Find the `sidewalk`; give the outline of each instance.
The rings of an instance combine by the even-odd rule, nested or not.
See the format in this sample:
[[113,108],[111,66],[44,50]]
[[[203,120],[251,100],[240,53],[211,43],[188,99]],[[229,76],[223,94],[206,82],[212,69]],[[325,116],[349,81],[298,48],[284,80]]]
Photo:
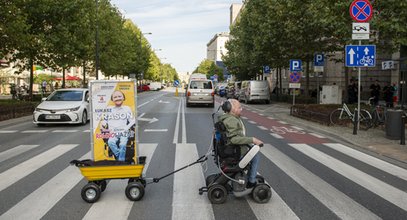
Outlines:
[[400,140],[391,140],[386,137],[386,133],[384,129],[379,127],[377,128],[372,128],[366,131],[358,130],[357,135],[353,135],[353,128],[334,126],[328,126],[298,118],[290,115],[290,110],[291,105],[286,103],[276,103],[271,105],[265,113],[267,113],[274,117],[287,122],[293,125],[297,125],[304,129],[313,131],[330,137],[334,140],[372,155],[377,156],[387,161],[405,168],[407,168],[407,145],[400,145]]

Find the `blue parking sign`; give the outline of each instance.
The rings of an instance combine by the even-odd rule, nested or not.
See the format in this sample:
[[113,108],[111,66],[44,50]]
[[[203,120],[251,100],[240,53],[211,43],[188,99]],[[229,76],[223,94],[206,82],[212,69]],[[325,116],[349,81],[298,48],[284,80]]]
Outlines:
[[290,71],[293,72],[301,71],[302,69],[302,61],[300,60],[296,60],[292,59],[294,60],[290,60]]
[[322,54],[315,54],[314,61],[314,66],[324,66],[324,55]]
[[263,73],[266,74],[270,74],[271,72],[271,68],[270,67],[266,65],[267,66],[263,66]]

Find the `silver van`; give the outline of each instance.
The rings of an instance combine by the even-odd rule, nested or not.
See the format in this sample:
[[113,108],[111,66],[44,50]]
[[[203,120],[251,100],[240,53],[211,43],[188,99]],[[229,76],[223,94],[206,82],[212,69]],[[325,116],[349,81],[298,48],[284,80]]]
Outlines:
[[263,101],[267,104],[271,103],[270,102],[270,92],[269,85],[267,81],[256,81],[252,80],[254,81],[243,81],[239,95],[239,101],[243,101],[247,103],[255,101]]
[[213,85],[211,80],[205,79],[191,79],[189,82],[186,93],[186,106],[189,107],[193,104],[207,104],[211,107],[214,107],[215,96]]

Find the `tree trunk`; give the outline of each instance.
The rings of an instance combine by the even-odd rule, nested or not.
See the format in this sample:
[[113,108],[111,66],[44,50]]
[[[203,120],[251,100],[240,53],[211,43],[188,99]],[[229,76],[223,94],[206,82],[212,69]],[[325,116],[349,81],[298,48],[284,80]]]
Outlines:
[[87,87],[86,78],[86,62],[84,59],[83,64],[83,88],[86,88]]
[[30,70],[30,76],[29,91],[29,100],[32,101],[33,99],[33,77],[34,73],[33,66],[33,59],[31,59],[29,60]]
[[65,88],[65,67],[63,67],[62,72],[62,88]]

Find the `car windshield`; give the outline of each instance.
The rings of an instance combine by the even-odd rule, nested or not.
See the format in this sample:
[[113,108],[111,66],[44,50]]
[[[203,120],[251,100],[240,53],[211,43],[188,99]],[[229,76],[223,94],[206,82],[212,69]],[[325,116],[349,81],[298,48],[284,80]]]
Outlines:
[[212,85],[211,81],[192,81],[190,84],[190,88],[193,89],[212,89]]
[[51,96],[47,98],[47,101],[81,101],[83,96],[82,97],[83,91],[55,91]]

